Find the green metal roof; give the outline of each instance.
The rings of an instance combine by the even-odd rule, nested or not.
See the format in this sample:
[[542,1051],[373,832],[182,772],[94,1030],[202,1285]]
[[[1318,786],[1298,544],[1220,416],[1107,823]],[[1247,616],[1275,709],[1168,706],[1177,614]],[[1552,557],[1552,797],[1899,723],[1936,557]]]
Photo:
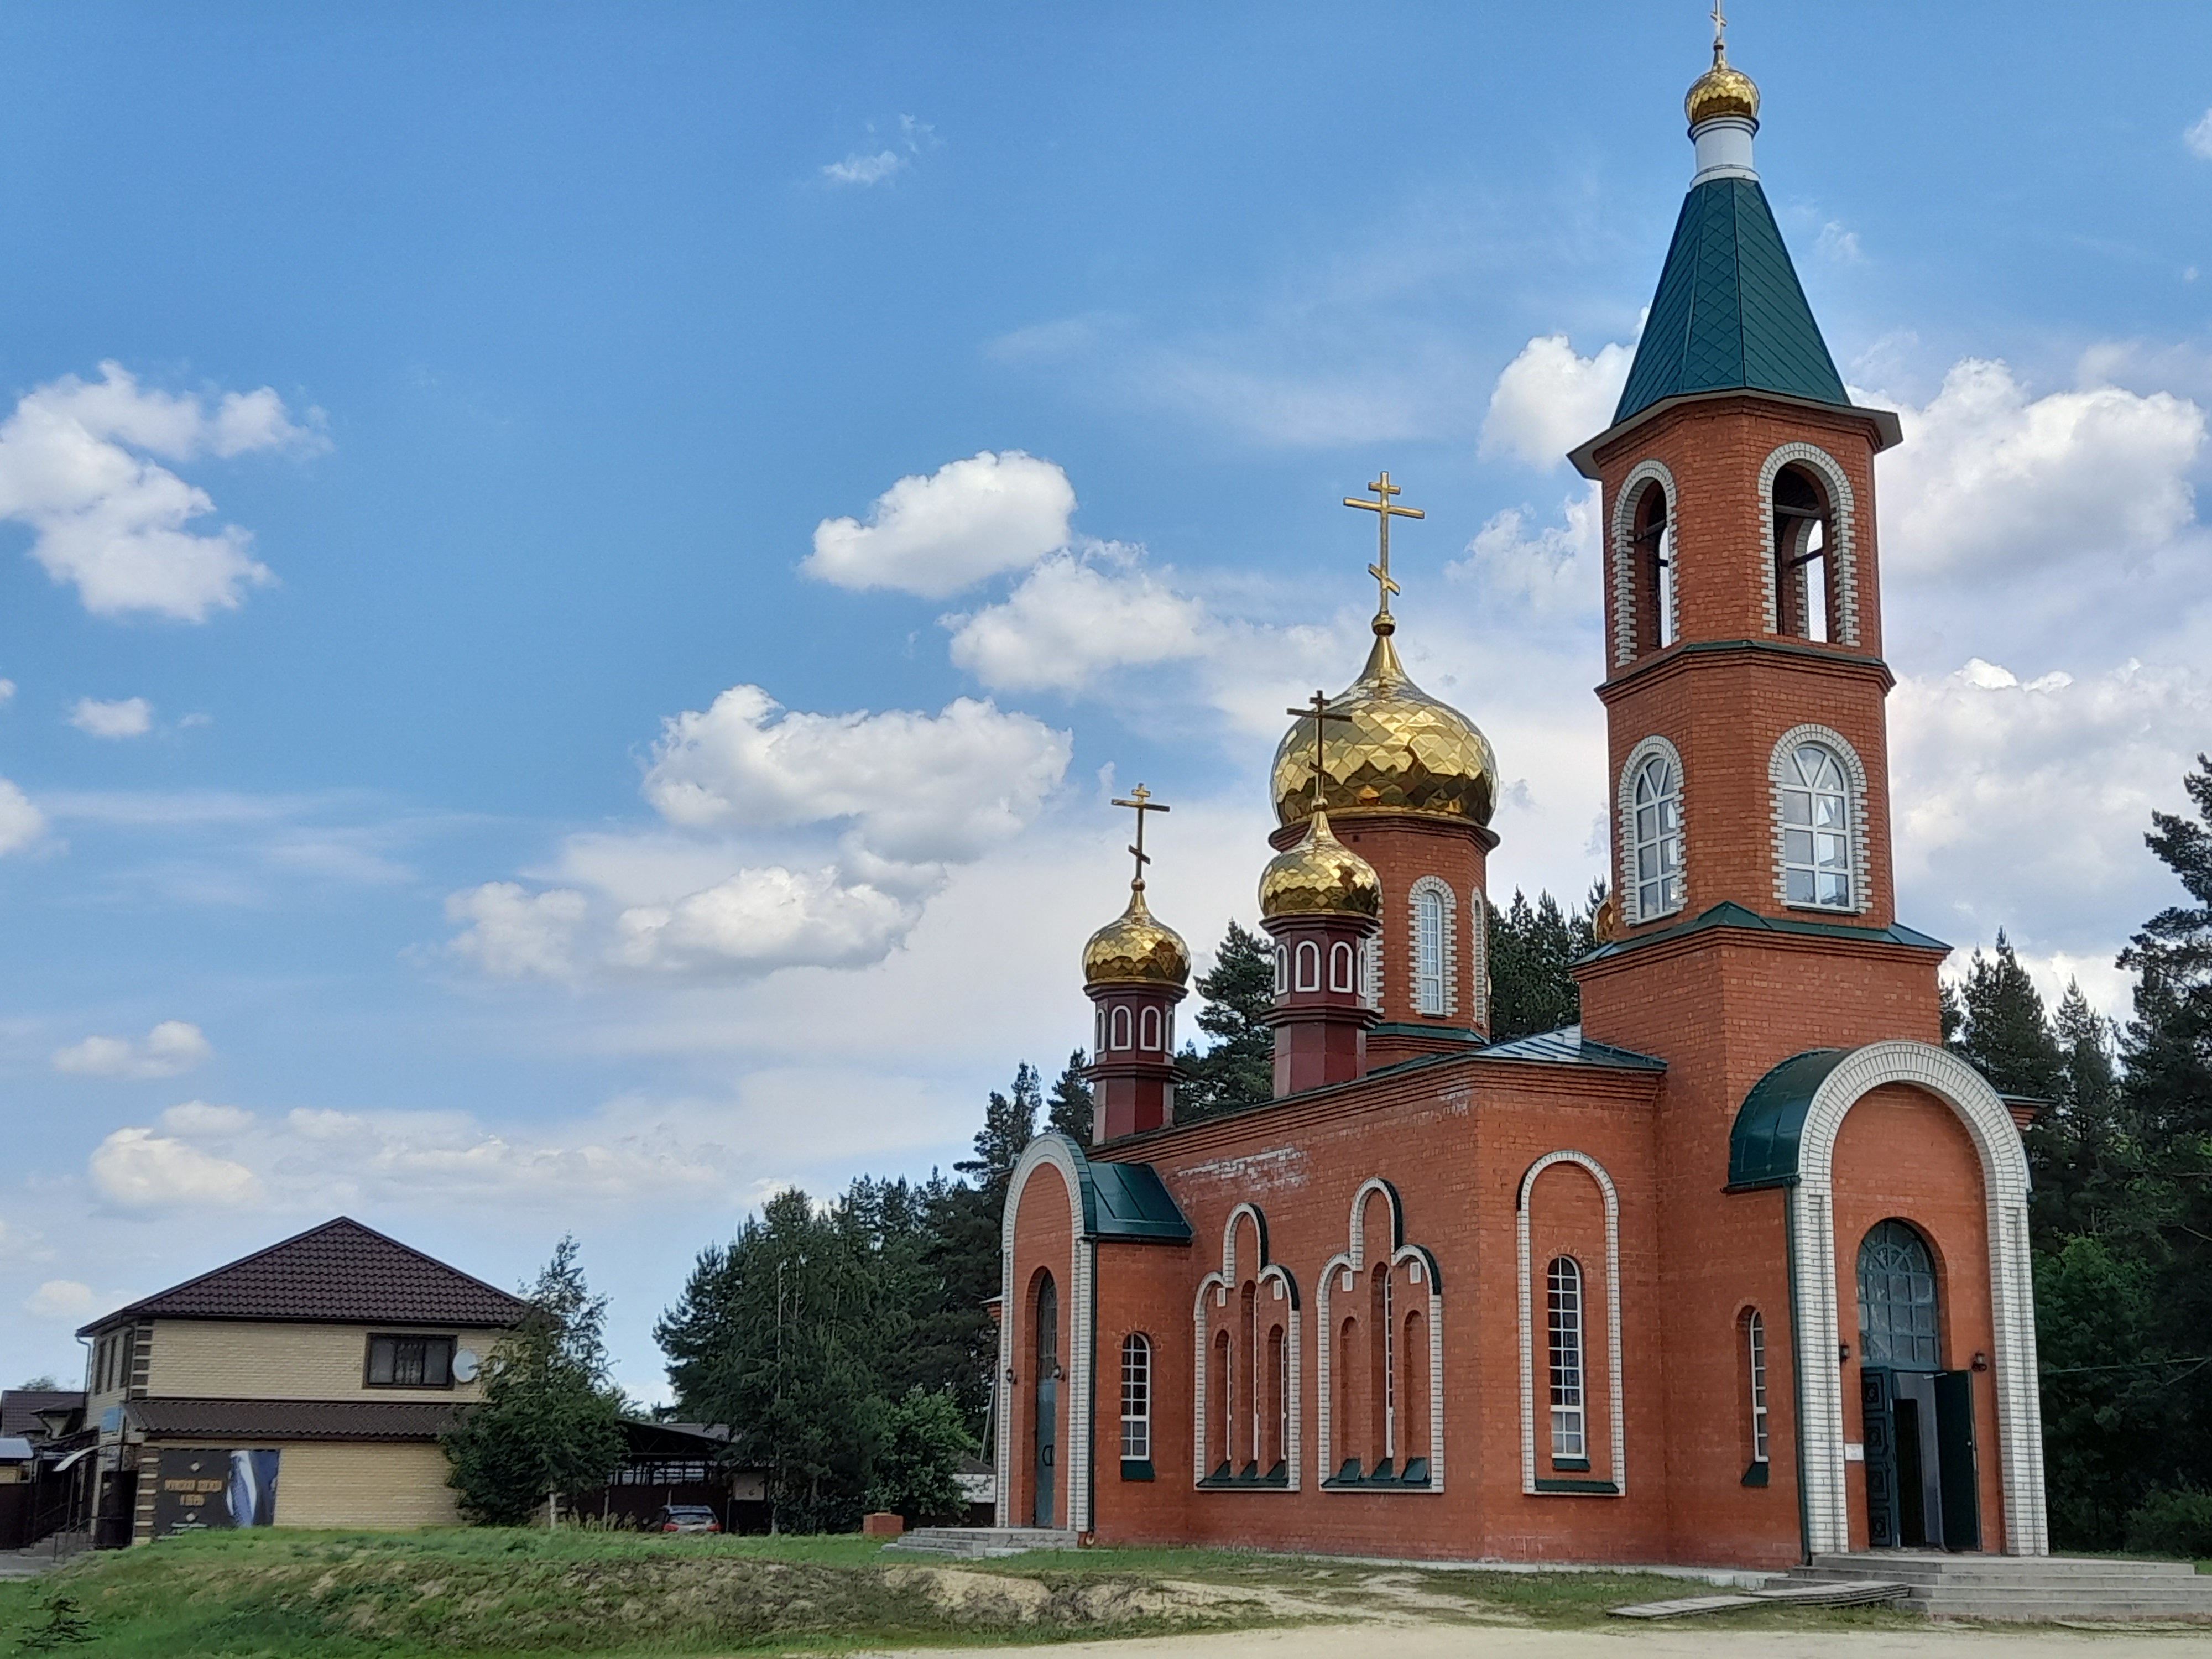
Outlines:
[[1949,945],[1897,922],[1880,929],[1845,923],[1764,916],[1731,901],[1726,901],[1696,916],[1660,930],[1607,943],[1579,959],[1586,963],[1601,960],[1698,932],[1724,927],[1871,943],[1902,945],[1915,949],[1948,952]]
[[1076,1150],[1081,1182],[1085,1237],[1182,1243],[1191,1240],[1192,1228],[1151,1164],[1092,1161]]
[[1585,1038],[1579,1024],[1498,1042],[1480,1051],[1482,1059],[1605,1066],[1638,1070],[1666,1070],[1666,1062],[1661,1059]]
[[1672,396],[1739,389],[1759,390],[1848,407],[1849,398],[1815,321],[1761,187],[1755,179],[1730,177],[1695,185],[1686,198],[1631,372],[1613,421],[1614,425]]
[[1812,1100],[1822,1083],[1849,1051],[1835,1047],[1803,1051],[1774,1066],[1751,1090],[1739,1109],[1730,1134],[1729,1187],[1735,1189],[1791,1185],[1796,1182],[1802,1127]]

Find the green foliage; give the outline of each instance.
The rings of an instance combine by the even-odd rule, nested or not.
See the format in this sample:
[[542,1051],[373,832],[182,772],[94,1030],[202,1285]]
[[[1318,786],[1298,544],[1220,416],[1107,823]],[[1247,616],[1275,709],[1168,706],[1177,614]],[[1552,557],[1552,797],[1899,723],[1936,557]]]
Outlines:
[[51,1373],[42,1373],[27,1378],[17,1386],[23,1391],[54,1392],[59,1390],[60,1385],[56,1377]]
[[623,1453],[619,1394],[609,1382],[603,1338],[606,1298],[591,1297],[578,1264],[576,1240],[565,1236],[526,1297],[531,1307],[519,1330],[497,1346],[485,1364],[483,1396],[444,1437],[450,1478],[465,1514],[484,1524],[514,1525],[526,1522],[550,1494],[605,1485]]
[[1602,883],[1594,886],[1584,906],[1569,914],[1547,890],[1533,905],[1517,888],[1509,907],[1490,907],[1492,1040],[1504,1041],[1579,1024],[1579,991],[1569,970],[1571,963],[1596,946],[1593,917],[1606,896]]
[[1004,1194],[1017,1162],[1036,1132],[1036,1117],[1042,1103],[1038,1072],[1028,1061],[1019,1063],[1009,1094],[993,1091],[988,1097],[984,1125],[974,1139],[975,1158],[956,1162],[956,1171],[977,1176],[979,1187]]
[[2200,1559],[2212,1556],[2212,1494],[2191,1488],[2155,1490],[2127,1516],[2126,1548],[2142,1554]]
[[1066,1134],[1081,1146],[1088,1147],[1091,1144],[1095,1101],[1091,1086],[1084,1075],[1086,1056],[1082,1049],[1073,1051],[1066,1066],[1054,1083],[1046,1102],[1048,1127]]
[[39,1606],[46,1615],[44,1621],[27,1629],[16,1644],[18,1652],[49,1651],[94,1640],[91,1620],[76,1598],[58,1593],[45,1599]]
[[1215,953],[1213,967],[1194,981],[1203,1000],[1196,1018],[1197,1026],[1214,1041],[1204,1052],[1189,1044],[1179,1054],[1176,1113],[1177,1122],[1189,1122],[1269,1101],[1273,1096],[1273,1032],[1265,1020],[1274,1001],[1273,945],[1232,920]]
[[1978,1068],[1998,1091],[2053,1103],[2058,1096],[2064,1060],[2046,1018],[2044,1003],[2001,927],[1992,957],[1975,950],[1958,994],[1959,1025],[1948,1045]]
[[960,1461],[975,1451],[959,1406],[949,1391],[926,1392],[917,1385],[888,1405],[878,1402],[876,1449],[866,1501],[870,1510],[896,1510],[911,1526],[963,1510],[966,1499],[957,1478]]

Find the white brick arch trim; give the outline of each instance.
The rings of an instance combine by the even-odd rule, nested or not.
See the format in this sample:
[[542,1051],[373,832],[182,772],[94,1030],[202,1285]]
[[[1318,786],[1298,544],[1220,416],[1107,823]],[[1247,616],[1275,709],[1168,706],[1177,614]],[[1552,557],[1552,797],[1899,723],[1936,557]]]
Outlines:
[[[1288,1419],[1285,1427],[1285,1453],[1290,1491],[1300,1490],[1301,1372],[1300,1300],[1296,1282],[1285,1268],[1269,1261],[1267,1224],[1260,1206],[1247,1200],[1231,1210],[1224,1225],[1220,1269],[1201,1279],[1194,1299],[1193,1485],[1206,1479],[1208,1375],[1211,1350],[1208,1306],[1226,1310],[1231,1292],[1249,1278],[1271,1300],[1283,1304],[1285,1339],[1285,1363],[1290,1376]],[[1248,1266],[1239,1262],[1236,1245],[1240,1223],[1249,1220],[1255,1232],[1255,1261]]]
[[1762,543],[1765,625],[1768,634],[1778,633],[1779,615],[1777,571],[1776,521],[1771,505],[1775,479],[1784,466],[1798,465],[1817,476],[1828,493],[1832,545],[1830,549],[1837,599],[1832,632],[1834,643],[1854,645],[1860,643],[1860,608],[1856,574],[1856,499],[1846,473],[1832,456],[1814,445],[1793,441],[1778,447],[1762,461],[1758,483]]
[[[1616,799],[1617,816],[1615,893],[1620,895],[1620,911],[1624,925],[1632,926],[1687,908],[1687,778],[1680,752],[1668,738],[1654,734],[1641,739],[1631,751],[1618,779]],[[1638,908],[1634,860],[1637,847],[1635,780],[1645,764],[1656,757],[1671,761],[1676,782],[1678,812],[1685,855],[1680,877],[1684,896],[1682,902],[1644,915]]]
[[1389,1216],[1389,1261],[1393,1268],[1407,1266],[1409,1277],[1428,1286],[1430,1317],[1428,1322],[1431,1462],[1427,1491],[1441,1492],[1444,1488],[1443,1285],[1434,1256],[1424,1247],[1405,1243],[1401,1204],[1394,1185],[1377,1176],[1363,1182],[1350,1206],[1347,1249],[1322,1264],[1316,1288],[1316,1464],[1317,1486],[1335,1474],[1333,1438],[1334,1419],[1333,1387],[1334,1333],[1329,1306],[1345,1275],[1352,1275],[1355,1285],[1368,1266],[1364,1234],[1367,1206],[1378,1198],[1386,1204]]
[[[1424,875],[1412,883],[1407,890],[1407,990],[1417,1013],[1449,1016],[1456,1013],[1459,1001],[1457,963],[1459,925],[1457,896],[1449,883],[1434,875]],[[1440,912],[1439,945],[1440,1008],[1425,1011],[1418,1006],[1419,994],[1419,922],[1422,901],[1432,896],[1437,902]]]
[[1971,1133],[1981,1165],[1989,1240],[1998,1437],[2007,1554],[2041,1555],[2049,1553],[2027,1210],[2030,1174],[2018,1129],[1997,1095],[1979,1073],[1943,1048],[1917,1042],[1897,1040],[1868,1044],[1845,1055],[1815,1091],[1801,1133],[1797,1183],[1788,1194],[1790,1266],[1797,1308],[1795,1336],[1807,1551],[1816,1555],[1849,1548],[1839,1343],[1832,1159],[1836,1139],[1846,1114],[1861,1097],[1887,1083],[1905,1083],[1936,1095],[1951,1108]]
[[1538,1176],[1556,1164],[1572,1164],[1586,1171],[1600,1189],[1604,1205],[1607,1366],[1613,1496],[1625,1496],[1627,1489],[1621,1339],[1619,1200],[1616,1186],[1602,1165],[1590,1155],[1575,1150],[1559,1150],[1535,1159],[1523,1176],[1516,1199],[1516,1250],[1519,1323],[1522,1473],[1523,1494],[1537,1495],[1533,1276],[1530,1200]]
[[[1648,483],[1658,482],[1667,499],[1666,522],[1671,526],[1675,521],[1677,488],[1669,468],[1655,458],[1638,461],[1626,476],[1616,495],[1609,538],[1614,604],[1613,659],[1617,665],[1632,662],[1637,653],[1635,513]],[[1666,632],[1668,639],[1678,637],[1678,614],[1669,614]],[[1679,580],[1670,586],[1670,593],[1679,593]],[[1678,605],[1669,608],[1678,613]]]
[[1778,738],[1770,756],[1770,799],[1773,892],[1777,906],[1788,906],[1784,864],[1784,830],[1783,794],[1790,754],[1805,744],[1817,744],[1834,752],[1844,772],[1849,794],[1848,817],[1850,848],[1851,902],[1848,906],[1802,907],[1842,914],[1860,913],[1870,908],[1867,770],[1853,746],[1838,732],[1822,725],[1807,723],[1792,727]]
[[1067,1494],[1064,1525],[1080,1533],[1092,1529],[1092,1397],[1095,1382],[1095,1243],[1085,1237],[1080,1152],[1066,1136],[1047,1133],[1032,1139],[1014,1167],[1002,1216],[1000,1343],[994,1426],[998,1526],[1027,1525],[1012,1513],[1014,1448],[1006,1430],[1010,1371],[1019,1375],[1014,1348],[1016,1333],[1024,1325],[1015,1285],[1015,1229],[1023,1193],[1036,1169],[1050,1164],[1063,1179],[1071,1209],[1072,1255],[1065,1267],[1060,1305],[1067,1333],[1066,1384],[1061,1395],[1066,1428],[1058,1443],[1064,1449]]

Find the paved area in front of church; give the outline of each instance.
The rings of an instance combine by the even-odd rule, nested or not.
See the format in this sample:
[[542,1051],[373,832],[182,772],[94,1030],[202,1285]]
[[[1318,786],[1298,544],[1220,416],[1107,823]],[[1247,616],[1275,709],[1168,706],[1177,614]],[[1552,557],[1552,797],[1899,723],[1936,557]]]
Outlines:
[[[1923,1629],[1795,1633],[1771,1629],[1731,1631],[1710,1621],[1672,1626],[1549,1631],[1443,1625],[1342,1625],[1026,1647],[992,1647],[998,1659],[1351,1659],[1361,1654],[1387,1652],[1391,1659],[1999,1659],[2094,1653],[2101,1659],[2141,1655],[2165,1659],[2212,1654],[2212,1630],[2059,1630],[1932,1625]],[[947,1649],[881,1655],[879,1659],[934,1659]]]

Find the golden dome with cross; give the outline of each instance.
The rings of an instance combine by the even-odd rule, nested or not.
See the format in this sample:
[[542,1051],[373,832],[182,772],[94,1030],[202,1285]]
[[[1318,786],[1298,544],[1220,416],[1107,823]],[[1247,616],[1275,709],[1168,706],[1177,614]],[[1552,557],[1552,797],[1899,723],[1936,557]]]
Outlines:
[[1145,900],[1144,868],[1152,860],[1144,848],[1146,817],[1152,812],[1167,813],[1171,808],[1152,799],[1151,792],[1141,783],[1133,790],[1131,798],[1114,799],[1113,805],[1132,809],[1136,816],[1136,840],[1127,849],[1137,861],[1124,914],[1091,935],[1084,950],[1085,984],[1147,983],[1182,987],[1187,985],[1190,971],[1190,953],[1180,935],[1152,917]]
[[1727,23],[1721,5],[1716,4],[1711,15],[1715,25],[1712,66],[1693,83],[1686,94],[1685,106],[1688,124],[1692,130],[1705,121],[1724,116],[1735,116],[1755,121],[1759,106],[1759,93],[1751,78],[1727,63],[1723,35]]
[[1391,516],[1420,517],[1419,510],[1395,506],[1389,498],[1399,492],[1385,471],[1369,489],[1379,498],[1372,502],[1346,497],[1346,505],[1377,512],[1380,520],[1380,560],[1369,569],[1380,586],[1381,605],[1372,624],[1376,641],[1358,679],[1336,698],[1321,698],[1321,711],[1295,710],[1299,720],[1283,738],[1274,757],[1271,788],[1279,822],[1285,825],[1304,822],[1318,805],[1334,815],[1395,811],[1458,818],[1486,827],[1494,813],[1498,786],[1496,756],[1486,735],[1462,713],[1423,692],[1407,675],[1391,641],[1395,626],[1389,599],[1398,588],[1389,570],[1389,526]]
[[1329,827],[1325,810],[1310,813],[1306,834],[1294,846],[1275,856],[1264,869],[1258,889],[1261,915],[1271,920],[1297,915],[1335,915],[1380,918],[1382,902],[1380,878],[1371,864],[1338,840]]

